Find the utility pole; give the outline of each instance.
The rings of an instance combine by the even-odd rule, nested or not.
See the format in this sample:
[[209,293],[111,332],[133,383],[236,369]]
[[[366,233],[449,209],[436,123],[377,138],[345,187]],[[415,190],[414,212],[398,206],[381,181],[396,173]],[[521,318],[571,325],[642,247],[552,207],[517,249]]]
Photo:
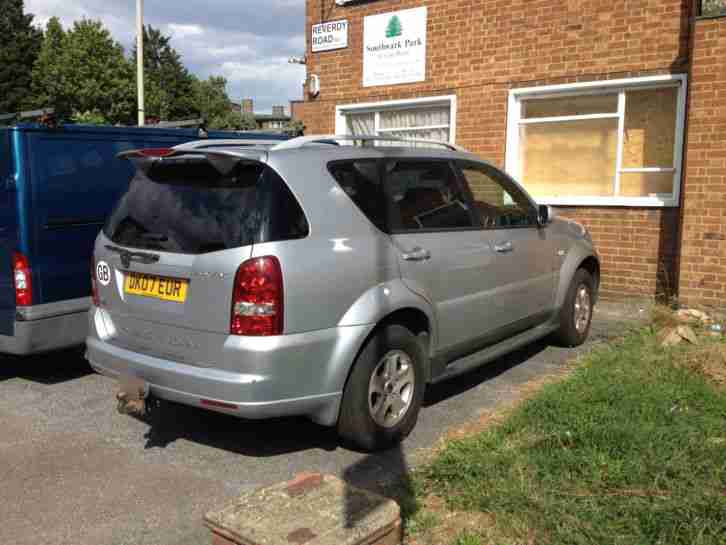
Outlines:
[[143,0],[137,0],[136,7],[137,37],[137,86],[138,108],[138,126],[145,126],[144,84],[144,66],[143,61],[144,57],[143,44]]

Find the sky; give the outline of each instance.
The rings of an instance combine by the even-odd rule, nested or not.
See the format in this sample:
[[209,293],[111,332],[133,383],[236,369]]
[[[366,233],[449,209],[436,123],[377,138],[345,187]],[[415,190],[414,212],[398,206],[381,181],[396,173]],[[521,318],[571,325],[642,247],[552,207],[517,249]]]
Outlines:
[[[233,100],[249,97],[255,99],[255,112],[267,114],[276,103],[289,108],[289,100],[301,98],[301,87],[305,74],[304,66],[288,63],[289,57],[304,55],[305,0],[144,0],[145,23],[161,29],[165,34],[172,36],[171,44],[181,55],[184,63],[191,72],[202,78],[212,75],[224,75],[228,81],[228,93]],[[135,39],[135,0],[25,0],[25,11],[35,15],[34,23],[43,27],[52,16],[58,16],[65,28],[83,17],[100,20],[129,52]]]

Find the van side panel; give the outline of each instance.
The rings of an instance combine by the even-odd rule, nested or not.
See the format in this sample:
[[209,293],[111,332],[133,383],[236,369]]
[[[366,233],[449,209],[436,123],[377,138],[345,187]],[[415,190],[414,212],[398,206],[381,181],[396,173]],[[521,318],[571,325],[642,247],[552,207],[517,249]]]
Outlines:
[[128,162],[116,160],[115,154],[134,145],[130,142],[124,141],[120,135],[96,137],[62,131],[58,133],[49,132],[29,133],[28,138],[28,149],[31,178],[31,204],[33,221],[30,226],[33,244],[31,264],[36,282],[34,286],[35,305],[90,296],[90,262],[94,240],[112,206],[127,186],[133,172]]
[[12,131],[8,129],[0,129],[0,335],[14,335],[15,307],[15,294],[12,267],[12,256],[18,242],[17,223],[17,194],[15,190],[15,178],[12,139]]

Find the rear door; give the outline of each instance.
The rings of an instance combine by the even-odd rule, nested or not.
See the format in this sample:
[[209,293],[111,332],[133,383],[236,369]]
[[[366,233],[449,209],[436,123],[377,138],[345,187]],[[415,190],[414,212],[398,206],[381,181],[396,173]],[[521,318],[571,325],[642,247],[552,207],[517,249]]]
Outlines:
[[492,281],[492,267],[495,257],[489,244],[482,236],[481,227],[469,203],[469,198],[450,162],[433,160],[389,160],[384,162],[385,188],[391,209],[390,213],[392,238],[399,252],[399,260],[403,281],[413,290],[429,300],[436,312],[439,332],[439,350],[446,350],[463,347],[479,338],[497,324],[483,320],[485,289]]
[[18,241],[17,224],[17,193],[15,189],[15,184],[10,129],[0,129],[0,335],[13,335],[14,331],[15,307],[15,295],[12,265],[12,257]]
[[202,155],[196,153],[158,160],[140,160],[136,175],[111,215],[97,244],[95,256],[100,299],[113,324],[114,336],[108,342],[144,353],[186,361],[197,353],[213,360],[229,332],[233,284],[238,267],[252,255],[252,247],[265,229],[265,213],[271,192],[281,182],[262,162],[237,160],[235,167],[224,175]]

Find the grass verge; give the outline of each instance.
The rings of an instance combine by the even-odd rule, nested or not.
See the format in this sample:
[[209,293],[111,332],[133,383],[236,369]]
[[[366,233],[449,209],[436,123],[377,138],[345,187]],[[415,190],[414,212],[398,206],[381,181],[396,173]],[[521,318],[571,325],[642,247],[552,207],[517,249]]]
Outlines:
[[[417,475],[420,508],[409,521],[409,543],[453,543],[476,545],[485,543],[660,544],[726,544],[726,393],[712,374],[698,371],[726,365],[724,342],[706,339],[701,346],[684,345],[668,349],[659,347],[651,329],[633,333],[615,346],[601,347],[585,358],[567,379],[547,386],[489,429],[468,438],[448,442],[434,460]],[[457,534],[436,532],[442,521],[453,519],[465,522],[453,525]],[[716,354],[722,355],[718,363],[704,361]]]

